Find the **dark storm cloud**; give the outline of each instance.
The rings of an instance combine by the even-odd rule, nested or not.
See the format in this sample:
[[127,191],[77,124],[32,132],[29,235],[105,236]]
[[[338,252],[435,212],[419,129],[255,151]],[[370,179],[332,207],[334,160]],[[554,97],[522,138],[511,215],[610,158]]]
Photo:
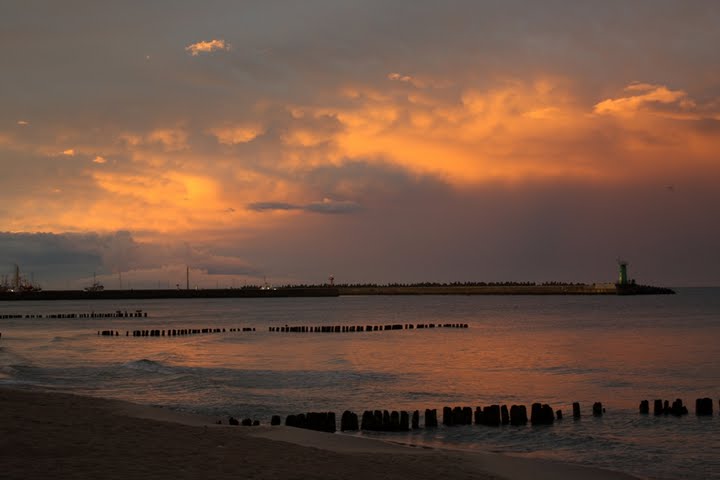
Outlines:
[[283,211],[298,210],[315,213],[326,214],[344,214],[357,212],[361,210],[361,206],[355,202],[349,201],[337,201],[329,199],[324,199],[323,201],[313,202],[303,205],[297,205],[280,202],[257,202],[247,205],[248,209],[259,212],[268,211]]
[[22,274],[28,278],[32,274],[39,283],[46,287],[66,287],[85,280],[94,273],[101,275],[114,275],[121,272],[150,271],[173,265],[190,265],[193,269],[206,271],[210,274],[241,275],[258,275],[260,271],[236,256],[217,254],[207,247],[198,247],[185,244],[157,244],[146,242],[137,242],[130,233],[121,231],[113,234],[82,234],[22,233],[0,232],[0,275],[12,276],[16,264],[21,270]]

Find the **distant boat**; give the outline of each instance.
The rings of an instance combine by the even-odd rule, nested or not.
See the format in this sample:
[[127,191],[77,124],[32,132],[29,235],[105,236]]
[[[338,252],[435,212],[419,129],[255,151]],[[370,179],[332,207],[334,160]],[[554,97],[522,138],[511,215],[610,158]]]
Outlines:
[[99,282],[96,279],[96,277],[94,273],[93,275],[93,282],[91,286],[87,287],[84,288],[84,291],[89,292],[99,292],[104,290],[104,286]]
[[9,283],[8,278],[4,275],[0,287],[0,293],[16,293],[39,292],[43,289],[21,276],[19,267],[16,263],[14,271],[13,279],[12,283]]

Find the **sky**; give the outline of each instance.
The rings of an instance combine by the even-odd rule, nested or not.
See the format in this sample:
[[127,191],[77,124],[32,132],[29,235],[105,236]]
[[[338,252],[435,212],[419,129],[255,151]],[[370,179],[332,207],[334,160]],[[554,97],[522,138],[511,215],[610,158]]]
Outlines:
[[186,267],[198,288],[251,284],[324,283],[332,275],[338,283],[506,281],[614,282],[619,258],[630,262],[630,275],[640,283],[674,286],[720,285],[720,3],[714,0],[499,1],[425,0],[65,1],[6,0],[0,7],[0,276],[11,275],[16,263],[24,276],[47,288],[87,287],[94,275],[108,288],[157,288],[184,283]]

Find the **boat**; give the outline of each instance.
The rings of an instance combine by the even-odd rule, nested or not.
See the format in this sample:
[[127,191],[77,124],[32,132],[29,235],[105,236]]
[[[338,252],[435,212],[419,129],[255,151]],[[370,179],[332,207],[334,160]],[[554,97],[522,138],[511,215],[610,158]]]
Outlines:
[[101,283],[97,281],[96,276],[97,275],[93,274],[93,282],[91,286],[83,288],[85,292],[99,292],[104,291],[104,287]]

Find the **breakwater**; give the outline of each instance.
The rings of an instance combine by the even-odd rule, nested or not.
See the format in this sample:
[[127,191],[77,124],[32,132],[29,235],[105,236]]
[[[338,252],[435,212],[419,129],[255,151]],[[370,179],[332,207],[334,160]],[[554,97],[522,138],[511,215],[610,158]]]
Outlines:
[[522,295],[642,295],[675,294],[673,290],[668,288],[631,284],[624,285],[606,284],[536,284],[438,285],[430,285],[369,285],[351,286],[343,285],[335,287],[329,286],[292,286],[273,288],[205,289],[183,290],[173,289],[115,290],[91,291],[69,290],[49,290],[26,292],[0,292],[0,301],[82,300],[169,299],[252,298],[319,297],[392,295]]
[[0,292],[0,301],[85,300],[122,300],[129,299],[133,300],[154,299],[197,299],[220,298],[274,298],[297,297],[336,297],[340,294],[337,288],[317,286],[319,287],[290,287],[268,288],[188,289],[184,290],[178,289],[107,290],[99,291],[64,290],[47,290],[27,292]]
[[[446,406],[442,408],[441,424],[446,427],[477,425],[491,427],[516,426],[548,426],[563,420],[564,416],[562,410],[554,410],[550,405],[538,402],[531,404],[529,417],[526,405],[505,405],[495,404],[482,407],[458,406]],[[420,410],[409,411],[383,410],[364,410],[361,416],[351,410],[345,410],[340,417],[340,431],[405,432],[422,428],[420,424]],[[338,428],[335,412],[323,411],[287,415],[284,424],[288,426],[332,433],[336,432]],[[680,416],[689,414],[681,399],[676,399],[670,408],[667,401],[655,400],[655,415],[669,415]],[[713,416],[713,399],[706,397],[696,399],[695,416]],[[424,409],[424,428],[435,428],[439,426],[438,409]],[[593,417],[601,417],[607,413],[601,402],[594,402],[591,411]],[[572,403],[573,421],[580,421],[583,416],[579,402]],[[649,401],[643,400],[640,404],[640,415],[648,414]],[[272,415],[270,422],[272,426],[281,425],[283,419],[278,415]],[[261,421],[248,419],[243,420],[242,425],[259,425]],[[229,417],[229,425],[241,424],[233,417]]]
[[667,288],[639,285],[591,284],[562,284],[540,285],[529,284],[507,285],[441,285],[419,286],[413,285],[387,286],[383,285],[363,286],[338,286],[340,296],[363,295],[540,295],[636,295],[659,294],[675,294],[673,290]]

